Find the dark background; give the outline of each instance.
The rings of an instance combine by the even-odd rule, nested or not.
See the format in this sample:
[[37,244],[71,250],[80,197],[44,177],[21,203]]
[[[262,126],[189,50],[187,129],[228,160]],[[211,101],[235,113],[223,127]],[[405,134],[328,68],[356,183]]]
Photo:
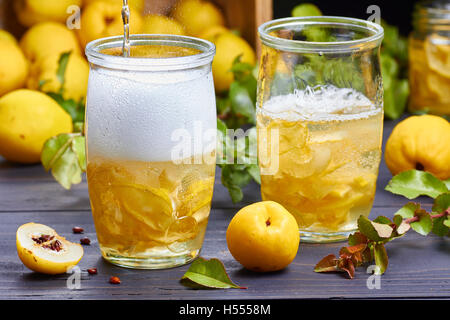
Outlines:
[[371,15],[366,13],[367,9],[370,5],[378,5],[381,10],[381,17],[389,23],[398,26],[402,34],[408,35],[412,28],[411,24],[414,5],[417,1],[411,0],[340,0],[312,0],[308,1],[294,0],[273,0],[274,18],[279,18],[291,16],[291,10],[297,5],[303,2],[308,2],[313,3],[319,7],[324,15],[330,15],[351,17],[363,19],[366,19]]

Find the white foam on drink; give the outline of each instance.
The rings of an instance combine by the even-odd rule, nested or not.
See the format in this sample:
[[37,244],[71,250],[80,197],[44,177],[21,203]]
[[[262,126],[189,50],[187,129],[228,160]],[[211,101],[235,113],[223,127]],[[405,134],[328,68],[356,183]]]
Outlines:
[[[131,72],[96,68],[92,68],[89,78],[89,86],[87,100],[87,137],[89,154],[110,158],[130,160],[151,161],[172,161],[172,149],[180,145],[181,141],[174,141],[172,135],[175,130],[182,130],[190,135],[194,140],[200,125],[202,133],[208,130],[216,130],[216,113],[215,98],[212,75],[209,69],[198,69],[186,71],[160,72]],[[183,157],[191,157],[200,152],[192,147]],[[202,149],[201,152],[213,151]],[[205,143],[205,149],[209,144]]]
[[363,94],[351,88],[338,88],[331,85],[327,85],[303,90],[297,90],[293,93],[288,95],[276,96],[268,100],[258,111],[271,117],[291,121],[305,120],[314,121],[337,121],[367,118],[380,112],[381,108],[375,105]]

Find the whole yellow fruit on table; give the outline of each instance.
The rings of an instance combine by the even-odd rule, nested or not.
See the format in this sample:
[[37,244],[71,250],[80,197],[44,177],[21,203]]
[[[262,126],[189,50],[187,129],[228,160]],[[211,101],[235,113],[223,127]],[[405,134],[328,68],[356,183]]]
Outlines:
[[26,89],[20,89],[9,93],[0,98],[0,155],[10,161],[22,163],[36,163],[40,161],[40,154],[45,141],[51,137],[61,133],[69,133],[73,131],[72,120],[69,114],[62,109],[62,107],[51,98],[43,93]]
[[181,35],[185,35],[185,30],[183,26],[177,21],[166,16],[153,14],[151,15],[144,16],[142,31],[142,33],[147,34],[166,34]]
[[225,25],[225,19],[219,8],[209,1],[197,0],[180,0],[175,5],[171,13],[172,17],[179,21],[185,27],[188,34],[192,36],[198,36],[205,30],[216,25]]
[[[64,77],[63,95],[64,99],[72,99],[77,102],[86,97],[89,73],[89,64],[85,58],[76,54],[70,54]],[[44,92],[59,92],[61,85],[57,77],[57,72],[59,64],[60,54],[51,54],[32,67],[27,82],[27,86],[29,89],[38,90],[41,80],[43,83],[40,90]]]
[[395,127],[387,141],[385,151],[385,159],[387,166],[393,175],[395,175],[401,172],[414,169],[423,170],[431,173],[437,177],[444,180],[450,178],[450,125],[448,121],[441,117],[432,115],[423,115],[421,116],[412,116],[402,121]]
[[233,257],[246,268],[253,271],[264,272],[275,271],[283,269],[293,261],[297,253],[300,241],[299,228],[295,218],[281,205],[272,201],[264,201],[249,205],[243,208],[234,216],[229,225],[227,230],[226,237],[228,248]]
[[212,64],[212,70],[214,79],[215,91],[220,92],[228,90],[231,84],[234,80],[233,74],[230,70],[235,59],[241,54],[241,62],[247,63],[253,65],[255,64],[256,57],[253,48],[242,38],[230,32],[223,32],[225,33],[220,33],[212,40],[216,46],[216,55]]
[[[122,1],[117,1],[97,0],[86,6],[82,12],[81,17],[81,28],[77,30],[78,37],[82,46],[85,47],[90,42],[97,39],[107,37],[121,35],[123,36],[123,24],[121,12],[122,10]],[[138,34],[142,32],[142,24],[143,26],[142,15],[137,10],[130,6],[130,34]]]
[[15,0],[14,3],[15,12],[20,23],[25,26],[30,27],[35,24],[47,21],[52,21],[66,24],[67,19],[74,13],[72,12],[67,12],[68,8],[71,6],[81,7],[82,0],[23,0],[19,1]]
[[20,41],[20,45],[26,57],[30,62],[32,64],[38,63],[42,59],[52,54],[59,54],[70,51],[75,54],[81,54],[80,47],[75,32],[67,28],[64,24],[53,22],[44,22],[35,25],[28,30],[22,37]]
[[18,45],[18,43],[16,39],[12,34],[5,30],[1,29],[0,30],[0,41],[7,41],[11,43],[12,44]]
[[28,72],[28,63],[24,55],[19,47],[15,44],[9,40],[0,40],[0,96],[4,95],[4,94],[13,90],[21,88],[24,86]]

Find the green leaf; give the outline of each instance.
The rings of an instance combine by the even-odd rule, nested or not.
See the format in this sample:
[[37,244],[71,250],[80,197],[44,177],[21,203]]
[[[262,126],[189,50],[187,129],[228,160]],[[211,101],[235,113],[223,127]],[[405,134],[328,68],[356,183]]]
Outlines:
[[231,281],[221,261],[215,258],[208,260],[201,258],[199,258],[193,262],[187,271],[180,280],[183,285],[193,288],[202,289],[227,289],[229,288],[246,289],[237,285]]
[[384,244],[380,243],[374,243],[373,250],[374,257],[376,265],[379,267],[377,274],[384,274],[388,266],[388,258],[386,250]]
[[444,225],[450,228],[450,218],[447,217],[447,219],[445,219],[443,223],[444,223]]
[[53,177],[66,189],[70,189],[71,185],[80,183],[82,179],[82,174],[86,167],[85,161],[84,138],[79,134],[62,134],[49,139],[44,144],[41,154],[41,161],[44,167],[47,171],[51,170]]
[[445,180],[443,181],[449,191],[450,189],[450,179]]
[[432,209],[432,211],[438,213],[442,213],[448,209],[450,208],[450,192],[447,192],[440,195],[435,199]]
[[63,90],[64,85],[65,81],[65,74],[67,66],[70,56],[71,52],[66,52],[61,54],[58,63],[58,67],[56,75],[58,80],[59,81],[61,85],[61,88],[60,92],[64,91]]
[[360,232],[364,235],[369,239],[373,241],[382,241],[387,239],[392,236],[393,229],[389,225],[377,223],[370,220],[364,216],[360,216],[358,220],[358,225]]
[[449,235],[450,229],[450,221],[448,217],[444,216],[442,217],[433,219],[433,225],[432,232],[437,235],[442,237],[445,236]]
[[411,202],[409,202],[400,209],[394,214],[394,218],[395,216],[399,216],[404,219],[408,219],[414,217],[416,210],[417,210],[421,209],[420,204]]
[[388,218],[384,216],[378,216],[377,218],[373,220],[374,222],[382,224],[392,224],[392,221]]
[[72,150],[77,156],[79,165],[82,171],[85,172],[86,170],[86,163],[85,142],[85,137],[83,136],[76,136],[73,141],[72,144]]
[[253,179],[255,181],[259,184],[261,184],[260,170],[258,165],[257,164],[254,164],[247,166],[247,171]]
[[431,231],[433,227],[433,223],[429,213],[423,209],[416,210],[415,215],[415,216],[419,218],[419,221],[414,222],[410,223],[412,229],[416,231],[418,233],[424,236],[425,236]]
[[410,170],[401,173],[393,177],[385,189],[395,194],[402,195],[409,199],[413,199],[419,196],[424,195],[435,198],[442,193],[447,192],[448,190],[445,184],[440,180],[431,174],[427,172],[416,170]]
[[221,179],[223,187],[224,185],[228,189],[230,196],[234,204],[235,203],[240,202],[243,198],[243,193],[241,187],[246,185],[252,180],[252,176],[248,172],[245,165],[226,164],[221,166],[222,170],[222,174]]
[[[433,225],[432,232],[439,236],[445,236],[449,234],[450,228],[450,219],[446,216],[441,217],[433,219]],[[435,214],[441,214],[450,208],[450,192],[448,192],[438,196],[435,200],[433,205],[432,210]]]
[[238,82],[233,82],[230,87],[230,95],[231,107],[234,113],[247,117],[249,123],[255,124],[255,105],[247,89]]
[[47,92],[47,95],[54,99],[71,117],[73,122],[84,122],[85,112],[85,105],[83,100],[81,100],[77,103],[72,99],[66,100],[64,99],[62,94],[60,93]]

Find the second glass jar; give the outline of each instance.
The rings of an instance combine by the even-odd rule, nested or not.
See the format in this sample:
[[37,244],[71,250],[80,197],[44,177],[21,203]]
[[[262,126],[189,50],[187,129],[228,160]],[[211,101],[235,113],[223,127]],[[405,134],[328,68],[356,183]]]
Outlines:
[[379,25],[358,19],[334,17],[281,18],[264,24],[258,29],[263,44],[258,85],[257,118],[258,138],[258,156],[261,174],[261,190],[263,200],[270,200],[278,202],[294,215],[299,225],[302,242],[326,242],[345,240],[357,227],[357,220],[360,215],[368,216],[373,204],[380,160],[383,123],[383,112],[382,107],[383,95],[379,56],[380,45],[383,37],[383,29]]

